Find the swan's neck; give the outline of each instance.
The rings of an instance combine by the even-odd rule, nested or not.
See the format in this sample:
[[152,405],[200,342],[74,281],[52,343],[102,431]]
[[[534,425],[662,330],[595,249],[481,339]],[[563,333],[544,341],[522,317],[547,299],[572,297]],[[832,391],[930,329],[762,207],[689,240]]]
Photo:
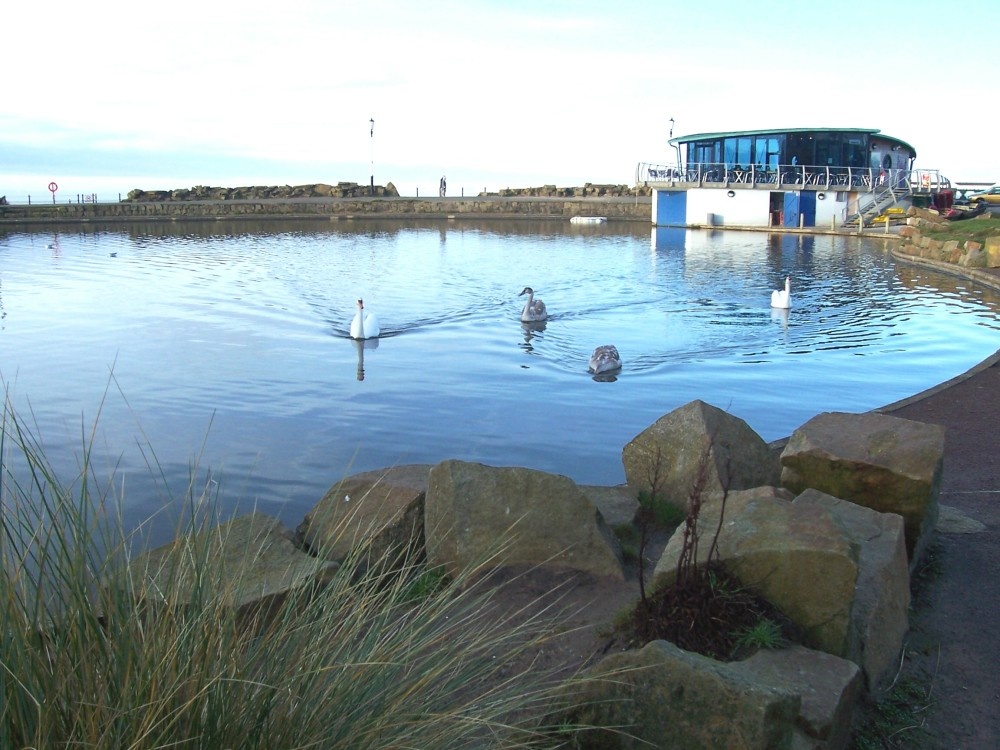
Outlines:
[[359,305],[358,319],[359,321],[359,339],[365,339],[364,326],[364,317],[365,317],[363,305]]
[[522,311],[522,316],[530,316],[532,312],[533,300],[533,292],[529,292],[527,301],[526,301]]

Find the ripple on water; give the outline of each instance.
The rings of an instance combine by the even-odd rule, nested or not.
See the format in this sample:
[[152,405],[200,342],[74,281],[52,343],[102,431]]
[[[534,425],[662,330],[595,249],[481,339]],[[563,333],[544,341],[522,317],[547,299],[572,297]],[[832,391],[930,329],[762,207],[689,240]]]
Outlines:
[[[650,230],[608,224],[582,234],[554,223],[426,226],[379,221],[366,231],[277,223],[267,231],[174,226],[75,232],[20,231],[3,236],[0,287],[0,372],[22,407],[29,400],[39,431],[70,474],[82,426],[102,410],[100,443],[110,475],[148,473],[147,459],[135,446],[148,440],[173,487],[183,487],[194,471],[225,477],[225,504],[258,503],[294,524],[336,479],[352,471],[454,458],[533,467],[569,475],[580,482],[615,484],[622,480],[621,446],[667,411],[697,397],[733,412],[769,440],[783,436],[820,410],[866,410],[910,395],[959,374],[998,349],[998,294],[962,280],[895,264],[877,244],[842,238]],[[380,317],[384,336],[363,345],[346,338],[358,296]],[[590,353],[601,344],[615,344],[625,364],[613,380],[598,382],[586,371]],[[551,312],[545,325],[523,326],[519,319],[524,285],[532,286]],[[772,311],[769,293],[792,277],[792,310]],[[138,513],[160,496],[132,478]]]

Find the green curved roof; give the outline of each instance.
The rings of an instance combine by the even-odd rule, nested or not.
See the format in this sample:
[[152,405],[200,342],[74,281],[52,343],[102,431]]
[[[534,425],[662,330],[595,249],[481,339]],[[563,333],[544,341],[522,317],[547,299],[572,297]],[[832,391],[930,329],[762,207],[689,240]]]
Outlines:
[[671,138],[667,143],[674,145],[704,140],[714,140],[733,137],[788,134],[789,133],[816,132],[858,133],[869,135],[877,135],[881,138],[900,144],[910,150],[916,157],[916,150],[912,145],[898,138],[882,134],[879,129],[865,128],[839,128],[817,127],[807,127],[803,128],[789,128],[717,132],[693,134]]

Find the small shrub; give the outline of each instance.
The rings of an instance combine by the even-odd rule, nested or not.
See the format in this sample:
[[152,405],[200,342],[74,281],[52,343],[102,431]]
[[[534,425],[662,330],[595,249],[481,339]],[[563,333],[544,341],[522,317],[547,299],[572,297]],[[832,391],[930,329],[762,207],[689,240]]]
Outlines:
[[685,515],[684,511],[671,502],[663,495],[658,493],[654,495],[645,491],[641,491],[638,496],[640,506],[649,508],[654,521],[663,528],[670,529],[676,528],[683,522]]
[[622,554],[623,562],[627,565],[635,565],[639,563],[640,557],[640,552],[638,546],[638,534],[635,528],[632,524],[617,524],[612,530],[616,537]]
[[437,594],[445,589],[448,583],[448,575],[442,567],[425,569],[417,573],[408,587],[404,595],[405,602],[415,602]]
[[865,715],[851,741],[850,750],[892,750],[896,749],[919,750],[930,749],[931,736],[924,724],[923,713],[930,703],[928,692],[917,682],[905,679],[895,684],[886,694],[865,707]]
[[734,647],[733,656],[743,654],[749,655],[761,649],[772,650],[783,648],[788,644],[781,626],[769,618],[763,617],[752,625],[734,634]]

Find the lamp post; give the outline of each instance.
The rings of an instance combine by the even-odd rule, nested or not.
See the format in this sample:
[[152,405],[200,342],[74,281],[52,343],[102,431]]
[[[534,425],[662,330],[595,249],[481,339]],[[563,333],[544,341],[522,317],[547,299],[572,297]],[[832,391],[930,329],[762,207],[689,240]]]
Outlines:
[[374,119],[370,118],[370,133],[371,153],[370,176],[370,195],[374,196],[374,142],[373,138],[374,134]]
[[[681,159],[680,148],[678,144],[673,144],[676,154],[677,165],[675,166],[679,172],[681,168]],[[675,121],[673,117],[669,118],[670,126],[668,138],[668,141],[672,139]]]

